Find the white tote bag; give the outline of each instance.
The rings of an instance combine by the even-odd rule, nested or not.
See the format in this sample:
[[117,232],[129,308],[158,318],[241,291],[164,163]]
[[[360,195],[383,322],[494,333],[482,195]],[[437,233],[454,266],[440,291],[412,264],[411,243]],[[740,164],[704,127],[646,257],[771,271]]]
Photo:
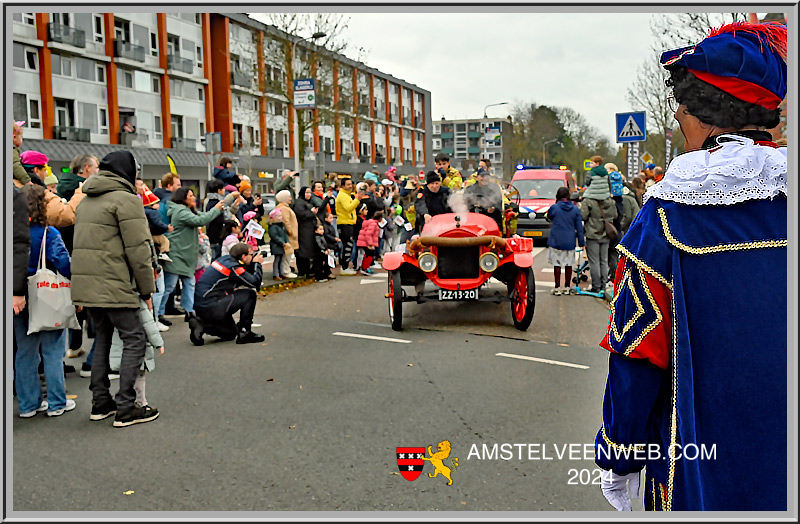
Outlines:
[[41,331],[59,330],[67,328],[78,329],[79,325],[71,298],[71,284],[69,279],[45,267],[45,252],[47,229],[45,226],[41,247],[38,266],[36,273],[28,278],[28,312],[29,320],[28,335]]

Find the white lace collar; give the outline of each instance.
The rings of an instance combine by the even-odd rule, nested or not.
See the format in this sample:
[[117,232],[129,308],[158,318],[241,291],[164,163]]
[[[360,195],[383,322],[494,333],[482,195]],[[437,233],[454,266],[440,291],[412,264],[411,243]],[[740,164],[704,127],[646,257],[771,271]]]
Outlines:
[[773,198],[780,193],[787,195],[787,160],[785,152],[775,148],[757,145],[752,139],[737,135],[721,135],[728,139],[712,149],[689,152],[678,156],[670,163],[663,179],[648,189],[644,195],[644,202],[651,197],[692,205],[727,205],[739,203],[749,200]]

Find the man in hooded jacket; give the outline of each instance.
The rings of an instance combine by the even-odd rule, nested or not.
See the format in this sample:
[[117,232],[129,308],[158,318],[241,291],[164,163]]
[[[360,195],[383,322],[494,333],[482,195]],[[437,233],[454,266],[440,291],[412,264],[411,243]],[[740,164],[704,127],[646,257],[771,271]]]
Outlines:
[[[72,256],[72,297],[74,305],[86,307],[94,323],[96,335],[95,353],[92,365],[90,388],[93,394],[91,420],[101,420],[116,413],[114,427],[122,427],[153,420],[159,415],[158,410],[149,406],[139,407],[134,404],[136,396],[134,385],[145,351],[146,336],[139,314],[139,299],[145,300],[151,308],[151,297],[155,290],[152,241],[141,200],[137,197],[135,183],[140,168],[129,151],[114,151],[100,161],[100,172],[86,181],[82,187],[86,197],[77,211]],[[116,327],[123,342],[119,389],[115,399],[109,394],[109,354],[113,332]]]

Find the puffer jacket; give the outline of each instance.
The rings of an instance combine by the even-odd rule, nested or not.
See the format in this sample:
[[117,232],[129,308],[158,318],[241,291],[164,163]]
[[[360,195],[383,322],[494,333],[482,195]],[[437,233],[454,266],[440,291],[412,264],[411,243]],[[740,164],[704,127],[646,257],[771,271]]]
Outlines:
[[137,196],[134,184],[121,175],[104,170],[89,178],[83,185],[83,192],[86,196],[76,212],[72,259],[72,300],[76,306],[115,308],[138,308],[140,296],[148,296],[155,292],[155,286],[151,246],[152,241],[142,202]]
[[562,200],[557,202],[549,208],[546,215],[551,224],[551,229],[547,245],[558,250],[573,250],[577,239],[579,246],[583,247],[585,245],[584,230],[580,211],[574,203],[568,200]]
[[368,219],[363,221],[361,228],[358,235],[357,246],[365,248],[369,246],[377,247],[379,243],[380,228],[377,219]]
[[[140,369],[150,372],[155,371],[155,348],[160,348],[164,346],[163,339],[156,325],[153,313],[147,306],[146,302],[140,301],[139,313],[146,336],[145,353]],[[123,343],[117,329],[113,330],[112,341],[109,356],[109,363],[110,369],[119,371],[120,367],[123,349]]]
[[206,225],[221,214],[221,210],[215,207],[206,212],[195,214],[185,205],[176,203],[170,200],[167,204],[167,212],[174,230],[166,234],[170,242],[170,251],[169,255],[173,262],[165,262],[163,266],[166,272],[188,277],[195,274],[199,250],[199,243],[198,228]]
[[13,146],[13,176],[20,184],[24,185],[31,181],[31,178],[21,163],[20,156],[20,152],[17,146]]

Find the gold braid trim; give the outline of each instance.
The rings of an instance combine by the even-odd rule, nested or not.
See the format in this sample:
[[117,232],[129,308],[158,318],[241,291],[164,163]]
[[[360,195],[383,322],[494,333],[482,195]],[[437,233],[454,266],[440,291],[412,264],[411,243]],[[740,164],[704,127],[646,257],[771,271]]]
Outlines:
[[684,252],[700,255],[728,251],[772,248],[787,247],[788,243],[787,239],[753,241],[740,243],[722,244],[713,246],[697,247],[688,246],[675,238],[672,234],[667,221],[666,213],[663,208],[658,208],[658,212],[665,237],[670,244]]
[[[611,314],[610,331],[616,342],[620,342],[627,332],[633,325],[644,313],[644,309],[640,300],[630,279],[630,268],[626,268],[625,275],[618,288],[621,291],[626,282],[637,306],[637,310],[633,317],[626,323],[621,333],[617,329],[615,320],[617,299],[622,295],[618,292],[610,304]],[[645,281],[643,272],[640,267],[636,267],[641,279],[643,288],[656,317],[651,323],[644,327],[637,337],[630,343],[623,353],[625,356],[629,356],[640,344],[645,337],[663,321],[663,316],[650,290]]]
[[643,269],[655,278],[666,285],[671,292],[673,288],[670,281],[630,252],[626,247],[619,243],[616,247],[619,252],[628,259],[635,263],[639,267]]
[[605,442],[615,450],[618,450],[622,452],[628,452],[638,450],[645,450],[645,444],[633,444],[626,446],[627,445],[618,444],[610,440],[606,432],[604,422],[601,427],[601,433],[603,438]]
[[669,461],[669,472],[667,490],[667,499],[664,505],[664,511],[671,511],[672,507],[672,495],[674,491],[674,481],[676,461],[674,453],[677,439],[677,358],[677,330],[675,308],[675,300],[673,294],[672,299],[672,360],[671,364],[672,368],[672,408],[670,424],[670,447],[668,451]]

